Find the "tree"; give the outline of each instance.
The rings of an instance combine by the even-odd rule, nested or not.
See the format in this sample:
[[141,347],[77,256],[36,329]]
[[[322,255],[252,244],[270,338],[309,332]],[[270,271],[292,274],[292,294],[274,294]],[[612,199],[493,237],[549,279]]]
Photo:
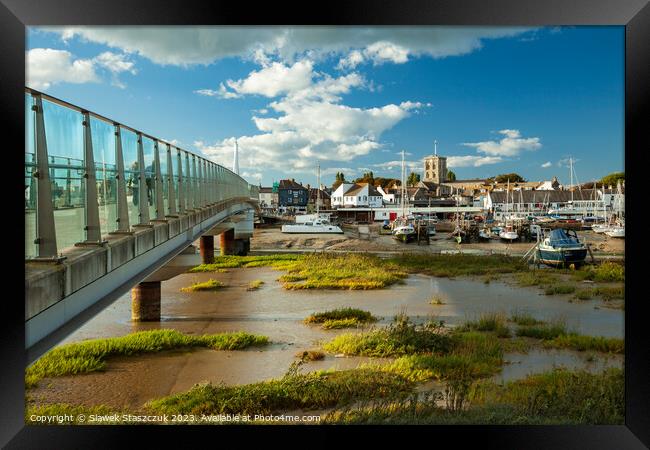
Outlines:
[[622,184],[625,180],[625,176],[624,172],[615,172],[605,176],[601,179],[601,183],[606,186],[616,186],[619,180]]
[[343,183],[346,182],[344,173],[342,172],[337,172],[335,176],[335,181],[332,186],[332,189],[335,190]]
[[505,183],[509,181],[510,183],[517,182],[525,182],[526,180],[518,174],[514,173],[510,173],[506,174],[500,174],[495,177],[487,180],[493,180],[499,183]]
[[447,172],[447,181],[456,181],[456,175],[453,171],[449,170]]
[[407,185],[409,186],[413,186],[419,182],[420,180],[420,175],[414,172],[411,172],[407,179]]

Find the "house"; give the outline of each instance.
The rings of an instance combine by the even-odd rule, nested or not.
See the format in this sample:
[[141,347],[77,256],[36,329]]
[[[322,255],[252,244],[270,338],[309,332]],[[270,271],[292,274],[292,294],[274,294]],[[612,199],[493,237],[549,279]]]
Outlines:
[[278,204],[278,192],[273,192],[273,187],[265,187],[259,186],[259,203],[261,208],[277,208]]
[[377,188],[367,183],[343,183],[332,193],[331,200],[332,207],[340,208],[351,207],[365,207],[378,208],[383,206],[383,198],[382,193],[377,190]]
[[557,178],[557,177],[554,176],[551,180],[544,181],[539,184],[536,188],[536,190],[556,190],[560,189],[560,184]]
[[290,211],[295,212],[306,212],[308,201],[308,189],[291,179],[286,179],[284,180],[280,180],[278,188],[278,209],[282,212]]
[[[321,202],[320,205],[320,209],[324,209],[326,210],[331,209],[331,196],[329,192],[321,186],[320,191],[320,198]],[[308,205],[315,210],[319,192],[319,189],[309,187],[309,200]]]
[[386,205],[393,205],[397,204],[396,201],[395,193],[391,191],[392,192],[387,192],[391,190],[387,186],[386,191],[383,187],[379,186],[378,185],[377,190],[380,194],[381,194],[383,199],[383,203]]

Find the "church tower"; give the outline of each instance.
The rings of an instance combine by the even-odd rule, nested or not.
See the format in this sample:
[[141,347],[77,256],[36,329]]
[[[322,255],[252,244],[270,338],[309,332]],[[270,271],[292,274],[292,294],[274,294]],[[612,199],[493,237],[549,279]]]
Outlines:
[[447,181],[447,166],[446,157],[438,156],[437,153],[437,141],[434,141],[434,155],[425,158],[424,163],[424,177],[423,181],[439,184],[443,183]]

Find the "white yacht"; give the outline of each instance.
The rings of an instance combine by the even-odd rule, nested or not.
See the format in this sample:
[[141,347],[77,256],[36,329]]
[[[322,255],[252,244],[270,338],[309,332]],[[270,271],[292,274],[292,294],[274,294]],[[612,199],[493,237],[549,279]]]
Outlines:
[[342,229],[338,226],[330,223],[328,219],[329,215],[321,214],[319,210],[321,201],[320,196],[320,166],[318,166],[318,196],[316,204],[316,213],[308,215],[302,216],[299,222],[298,217],[296,217],[296,224],[291,224],[283,225],[281,231],[284,233],[337,234],[341,234],[343,233]]
[[340,227],[322,219],[318,218],[313,220],[298,224],[290,224],[282,226],[282,233],[327,233],[342,234],[343,232]]

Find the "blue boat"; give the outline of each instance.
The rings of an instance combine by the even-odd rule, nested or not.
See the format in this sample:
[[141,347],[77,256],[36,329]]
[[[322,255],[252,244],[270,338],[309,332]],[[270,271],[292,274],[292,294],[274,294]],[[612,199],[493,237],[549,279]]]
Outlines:
[[538,258],[540,262],[549,265],[560,267],[567,267],[574,263],[576,267],[584,263],[587,253],[587,248],[584,243],[580,242],[574,230],[560,229],[555,229],[550,231],[549,235],[542,240],[538,246]]

